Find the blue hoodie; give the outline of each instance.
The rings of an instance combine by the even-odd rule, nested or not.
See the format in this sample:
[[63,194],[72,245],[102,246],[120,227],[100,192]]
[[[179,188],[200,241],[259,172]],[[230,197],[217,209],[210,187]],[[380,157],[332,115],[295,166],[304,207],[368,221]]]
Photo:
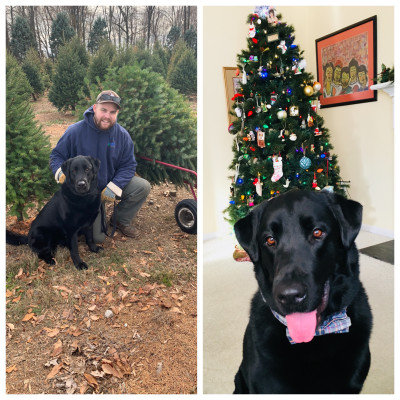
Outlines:
[[112,189],[117,185],[117,190],[113,190],[119,196],[122,190],[130,181],[135,174],[137,163],[134,156],[134,146],[131,138],[128,132],[116,122],[109,130],[102,130],[98,129],[93,120],[94,112],[92,106],[84,112],[84,119],[70,126],[69,126],[52,151],[50,157],[50,167],[55,175],[63,162],[68,159],[78,155],[91,156],[99,159],[101,163],[98,175],[98,182],[99,190],[102,190],[111,182]]

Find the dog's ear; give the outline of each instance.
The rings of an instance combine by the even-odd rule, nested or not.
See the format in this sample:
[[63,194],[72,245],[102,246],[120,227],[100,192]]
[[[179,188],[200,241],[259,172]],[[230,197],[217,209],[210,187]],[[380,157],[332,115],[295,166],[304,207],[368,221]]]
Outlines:
[[332,211],[335,217],[339,223],[342,242],[345,247],[348,248],[352,245],[360,230],[362,222],[362,205],[355,201],[347,199],[345,197],[335,194],[332,196],[331,207]]
[[255,209],[250,212],[247,216],[237,221],[234,226],[235,235],[239,243],[247,253],[251,259],[253,263],[257,263],[259,259],[259,252],[258,245],[256,239],[256,234],[258,227],[258,220],[259,222],[258,213]]
[[69,175],[69,168],[71,161],[71,159],[68,159],[62,163],[61,168],[62,171],[67,178]]
[[101,161],[96,158],[89,156],[90,160],[90,162],[91,162],[95,172],[96,175],[100,167]]

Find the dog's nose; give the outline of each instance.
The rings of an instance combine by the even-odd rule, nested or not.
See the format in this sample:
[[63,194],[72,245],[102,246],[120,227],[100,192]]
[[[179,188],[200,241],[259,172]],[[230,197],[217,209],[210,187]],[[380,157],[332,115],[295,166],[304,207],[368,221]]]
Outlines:
[[307,295],[305,287],[299,283],[293,283],[289,285],[282,285],[281,289],[277,291],[276,299],[283,305],[286,306],[298,305],[306,299]]
[[79,189],[83,189],[86,188],[87,184],[84,180],[80,180],[82,181],[77,182],[77,185]]

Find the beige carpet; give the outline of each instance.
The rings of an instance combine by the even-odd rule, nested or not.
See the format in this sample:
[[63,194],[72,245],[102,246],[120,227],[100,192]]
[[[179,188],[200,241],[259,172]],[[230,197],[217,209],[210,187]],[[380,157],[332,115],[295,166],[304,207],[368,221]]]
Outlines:
[[[251,263],[242,263],[236,262],[232,259],[233,245],[233,237],[204,242],[203,250],[203,394],[227,394],[232,393],[234,388],[233,379],[241,361],[243,335],[248,319],[250,300],[257,288]],[[370,346],[372,357],[371,368],[363,389],[363,394],[394,394],[394,266],[361,254],[360,258],[361,278],[369,297],[374,319],[374,324]],[[382,237],[365,232],[361,232],[357,240],[358,247],[360,248],[388,241],[387,237]]]

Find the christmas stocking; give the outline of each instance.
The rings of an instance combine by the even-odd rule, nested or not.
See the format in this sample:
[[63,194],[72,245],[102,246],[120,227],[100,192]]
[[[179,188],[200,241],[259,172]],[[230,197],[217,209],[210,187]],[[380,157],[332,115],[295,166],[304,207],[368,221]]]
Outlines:
[[273,182],[277,182],[283,175],[282,166],[282,157],[278,156],[273,156],[273,163],[274,173],[271,178],[272,183]]

